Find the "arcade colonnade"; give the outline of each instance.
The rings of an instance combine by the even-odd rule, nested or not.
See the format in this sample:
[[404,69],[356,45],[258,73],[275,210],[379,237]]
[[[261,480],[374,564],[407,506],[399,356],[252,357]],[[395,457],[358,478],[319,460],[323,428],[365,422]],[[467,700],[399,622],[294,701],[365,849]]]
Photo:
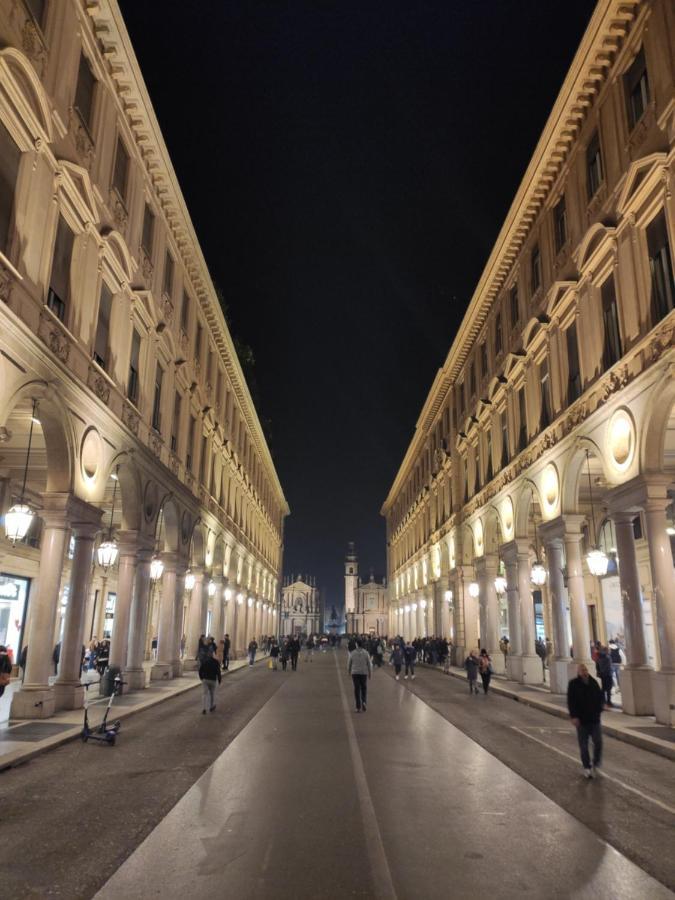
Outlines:
[[[223,313],[115,0],[92,4],[65,0],[44,4],[0,2],[0,522],[0,638],[17,658],[27,645],[27,665],[22,686],[12,697],[12,717],[48,717],[55,709],[82,705],[79,668],[83,643],[93,636],[111,638],[111,663],[122,667],[134,689],[145,687],[147,669],[153,678],[172,678],[181,672],[181,643],[185,634],[186,664],[194,655],[199,634],[208,631],[220,639],[229,630],[236,653],[254,636],[274,630],[287,504]],[[60,662],[55,682],[52,654],[60,641]]]
[[590,661],[591,642],[617,640],[626,658],[620,678],[623,712],[656,715],[657,721],[675,725],[675,581],[673,565],[675,474],[675,285],[673,264],[675,241],[675,78],[670,47],[675,28],[675,10],[664,0],[598,3],[453,344],[421,411],[415,434],[381,512],[386,518],[391,633],[451,635],[459,664],[471,648],[486,647],[496,668],[525,683],[543,682],[542,664],[536,653],[536,640],[552,643],[550,689],[563,693],[578,663]]

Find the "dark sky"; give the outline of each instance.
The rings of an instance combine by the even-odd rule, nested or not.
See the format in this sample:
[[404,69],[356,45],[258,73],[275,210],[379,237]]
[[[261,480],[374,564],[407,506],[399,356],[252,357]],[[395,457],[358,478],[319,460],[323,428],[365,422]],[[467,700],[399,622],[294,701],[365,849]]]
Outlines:
[[378,514],[412,435],[417,416],[447,351],[594,7],[592,0],[475,0],[461,3],[450,0],[200,0],[119,0],[127,25],[211,274],[226,298],[234,335],[253,349],[255,399],[292,514],[286,521],[285,572],[311,572],[332,602],[343,598],[343,558],[348,540],[355,540],[363,574],[385,569],[384,523]]

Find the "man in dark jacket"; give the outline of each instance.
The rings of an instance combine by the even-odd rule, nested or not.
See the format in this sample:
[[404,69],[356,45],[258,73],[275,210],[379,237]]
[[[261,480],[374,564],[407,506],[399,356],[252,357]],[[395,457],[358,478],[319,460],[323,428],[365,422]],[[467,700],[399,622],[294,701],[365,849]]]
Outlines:
[[229,668],[229,662],[231,643],[230,639],[229,634],[225,634],[223,642],[223,654],[222,667],[226,672]]
[[203,657],[201,661],[198,674],[202,684],[203,707],[202,714],[206,714],[208,705],[211,713],[216,710],[215,700],[215,694],[216,684],[221,682],[221,675],[220,664],[213,654],[210,653]]
[[611,661],[607,647],[602,647],[599,652],[598,658],[596,661],[596,674],[600,680],[606,706],[612,707],[611,695],[613,684],[613,675]]
[[[602,738],[600,718],[603,707],[603,694],[596,680],[590,677],[587,665],[582,664],[578,665],[578,676],[569,681],[567,695],[568,708],[572,723],[576,726],[582,764],[585,778],[593,778],[595,768],[600,767],[602,756]],[[593,761],[591,766],[588,744],[590,739],[593,743]]]

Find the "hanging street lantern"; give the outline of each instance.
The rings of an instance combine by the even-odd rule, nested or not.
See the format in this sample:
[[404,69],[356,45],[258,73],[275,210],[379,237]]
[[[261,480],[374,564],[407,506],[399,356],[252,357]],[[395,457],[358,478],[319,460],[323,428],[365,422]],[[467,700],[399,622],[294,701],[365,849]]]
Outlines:
[[469,595],[473,598],[478,598],[480,591],[479,584],[473,580],[469,585],[468,589]]
[[100,544],[97,551],[97,560],[99,564],[105,572],[116,563],[119,550],[117,542],[114,539],[112,534],[115,508],[116,492],[118,480],[118,473],[110,474],[113,479],[114,483],[112,503],[109,530],[107,539]]
[[532,567],[530,576],[532,584],[536,586],[541,586],[545,583],[547,574],[544,566],[537,559]]
[[590,467],[590,455],[588,450],[586,450],[587,469],[589,490],[589,495],[591,507],[591,515],[593,534],[593,547],[587,554],[586,558],[589,570],[594,577],[604,577],[607,573],[609,561],[605,552],[598,546],[595,531],[595,523],[594,508]]
[[5,527],[6,537],[14,544],[18,541],[22,541],[26,536],[33,520],[35,513],[25,501],[25,493],[32,441],[34,425],[39,422],[37,415],[37,400],[33,400],[33,404],[22,486],[19,502],[10,507],[5,516]]
[[195,585],[196,579],[194,573],[188,569],[185,576],[185,591],[191,592]]
[[502,574],[498,574],[494,582],[495,591],[499,597],[503,597],[505,595],[507,587],[507,582],[505,576]]

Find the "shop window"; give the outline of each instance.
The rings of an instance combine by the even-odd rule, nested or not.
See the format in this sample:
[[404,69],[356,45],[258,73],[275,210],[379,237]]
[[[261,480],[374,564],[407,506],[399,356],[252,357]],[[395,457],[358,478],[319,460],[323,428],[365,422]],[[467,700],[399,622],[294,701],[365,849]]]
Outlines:
[[565,196],[563,195],[555,206],[553,211],[554,233],[556,252],[560,252],[567,240],[567,217]]
[[535,245],[532,250],[531,257],[531,288],[533,296],[541,287],[542,281],[541,258],[539,246]]
[[601,151],[599,135],[597,130],[591,139],[586,152],[587,183],[588,199],[592,199],[596,194],[604,179],[603,165]]
[[648,76],[644,51],[642,47],[624,77],[629,127],[631,131],[642,117],[649,104],[650,96]]
[[182,399],[180,393],[176,391],[174,399],[174,405],[170,443],[172,452],[177,452],[178,440],[178,436],[180,427],[180,423],[182,403]]
[[114,618],[117,594],[113,592],[108,592],[106,599],[105,610],[103,639],[110,639],[112,636]]
[[112,187],[126,205],[127,184],[129,165],[129,156],[121,136],[118,136],[117,140],[113,173]]
[[552,411],[550,373],[547,359],[543,360],[539,367],[539,376],[541,388],[541,428],[544,429],[552,422]]
[[573,322],[566,330],[566,343],[568,367],[568,404],[574,402],[577,398],[581,396],[582,390],[581,373],[580,368],[578,346],[576,322]]
[[16,189],[21,152],[4,125],[0,121],[0,251],[4,253],[8,251],[12,223]]
[[85,56],[81,53],[74,102],[74,107],[87,130],[91,135],[93,116],[93,109],[96,81],[88,61]]
[[171,299],[173,290],[174,262],[169,251],[167,249],[165,260],[163,283],[163,293]]
[[56,234],[47,301],[47,305],[60,321],[66,322],[67,314],[67,308],[70,297],[70,273],[74,242],[74,234],[63,218],[59,216]]
[[489,424],[486,433],[486,464],[485,468],[486,474],[486,482],[488,482],[492,479],[493,475],[492,452],[492,429],[491,424]]
[[601,286],[601,294],[604,331],[603,366],[605,370],[610,368],[622,357],[622,351],[614,277],[610,275]]
[[480,346],[481,375],[484,380],[488,374],[488,361],[487,346],[484,341]]
[[100,295],[97,327],[94,345],[93,359],[101,368],[106,369],[108,365],[109,347],[110,324],[112,309],[112,294],[106,283],[103,281]]
[[498,312],[495,321],[495,354],[498,355],[502,352],[503,346],[503,338],[502,323],[501,312]]
[[508,417],[507,410],[505,409],[500,413],[501,447],[501,467],[503,468],[507,466],[509,461],[509,445],[508,422]]
[[146,253],[149,259],[152,257],[152,251],[154,235],[155,220],[155,216],[149,204],[145,204],[142,231],[142,246]]
[[668,237],[665,215],[662,211],[647,227],[647,239],[652,291],[651,301],[652,315],[652,324],[654,325],[663,319],[675,306],[675,285],[670,247]]
[[26,6],[35,22],[40,28],[42,30],[44,25],[47,0],[24,0]]
[[515,329],[519,321],[519,294],[517,285],[515,285],[510,289],[509,300],[510,308],[511,328]]
[[183,333],[187,336],[189,324],[189,317],[190,299],[188,293],[184,290],[182,300],[180,322],[180,326]]
[[193,469],[193,460],[194,444],[196,425],[196,421],[194,416],[190,414],[188,436],[186,459],[186,466],[188,471],[192,473]]
[[527,445],[528,441],[527,416],[525,386],[523,385],[518,392],[519,429],[519,434],[518,445],[520,451],[524,450]]
[[25,626],[27,618],[31,580],[3,572],[0,576],[0,642],[11,652],[15,665],[17,662],[22,648],[24,644]]
[[141,338],[136,328],[133,328],[130,352],[130,357],[128,383],[128,398],[134,405],[138,405],[139,395],[140,352],[141,346]]
[[155,431],[159,432],[161,428],[161,402],[164,371],[161,365],[157,362],[155,373],[154,393],[152,419],[152,427]]

